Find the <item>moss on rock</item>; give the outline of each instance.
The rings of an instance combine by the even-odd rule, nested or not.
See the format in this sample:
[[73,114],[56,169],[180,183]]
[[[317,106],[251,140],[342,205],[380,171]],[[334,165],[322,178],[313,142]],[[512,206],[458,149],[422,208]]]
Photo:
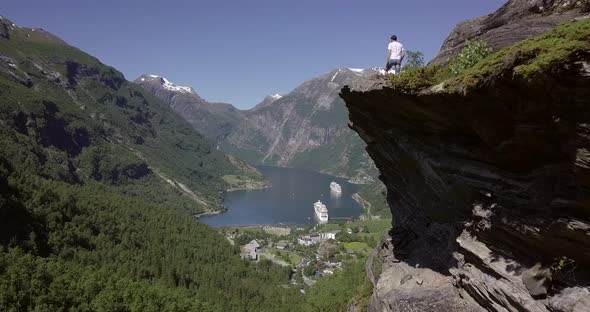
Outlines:
[[459,75],[453,75],[447,66],[443,67],[436,65],[423,67],[402,72],[399,76],[389,76],[389,86],[404,93],[416,93],[429,89],[433,86],[443,83],[447,92],[456,92],[465,93],[482,85],[490,83],[501,77],[508,77],[518,79],[532,80],[537,76],[562,69],[564,63],[573,58],[579,58],[581,54],[590,54],[590,19],[584,19],[573,22],[565,23],[546,33],[518,43],[511,47],[503,49],[490,55]]

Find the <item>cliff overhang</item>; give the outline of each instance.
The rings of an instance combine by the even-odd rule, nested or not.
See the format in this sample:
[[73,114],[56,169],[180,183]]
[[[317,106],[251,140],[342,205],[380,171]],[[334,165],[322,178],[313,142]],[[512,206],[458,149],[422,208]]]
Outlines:
[[427,311],[583,311],[590,306],[590,144],[590,21],[586,20],[562,26],[547,34],[526,41],[494,54],[460,76],[446,78],[442,81],[432,78],[415,88],[404,88],[398,80],[370,82],[364,86],[346,87],[340,92],[350,111],[351,126],[367,143],[367,150],[375,162],[388,189],[388,199],[393,217],[393,227],[385,241],[385,264],[371,301],[372,311],[405,311],[411,307]]

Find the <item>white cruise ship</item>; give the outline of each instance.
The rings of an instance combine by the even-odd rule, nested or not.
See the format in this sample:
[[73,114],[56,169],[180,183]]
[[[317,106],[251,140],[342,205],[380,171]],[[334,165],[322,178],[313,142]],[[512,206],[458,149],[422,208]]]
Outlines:
[[336,193],[340,193],[342,192],[342,188],[341,187],[338,183],[334,182],[331,182],[330,185],[331,191]]
[[314,208],[316,217],[320,223],[327,223],[328,221],[328,212],[327,208],[322,202],[318,200],[314,205]]

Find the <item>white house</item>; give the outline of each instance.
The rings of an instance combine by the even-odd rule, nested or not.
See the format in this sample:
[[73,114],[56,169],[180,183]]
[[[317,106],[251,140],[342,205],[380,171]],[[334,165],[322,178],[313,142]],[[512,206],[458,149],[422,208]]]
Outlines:
[[330,239],[335,240],[338,233],[340,233],[340,230],[337,230],[333,231],[324,233],[320,233],[320,235],[321,239],[325,240],[329,240]]

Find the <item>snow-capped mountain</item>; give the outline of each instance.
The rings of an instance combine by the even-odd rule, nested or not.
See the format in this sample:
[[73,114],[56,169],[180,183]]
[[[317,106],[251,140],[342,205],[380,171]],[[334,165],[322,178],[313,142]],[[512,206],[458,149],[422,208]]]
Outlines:
[[[376,175],[376,169],[364,149],[365,144],[348,126],[348,111],[339,96],[340,89],[345,85],[353,84],[380,73],[378,68],[359,69],[353,68],[339,68],[302,83],[287,95],[275,94],[266,96],[260,103],[250,110],[242,111],[228,104],[218,104],[210,103],[198,96],[194,91],[188,92],[165,78],[155,75],[142,75],[135,82],[141,85],[153,94],[161,99],[192,124],[199,132],[213,140],[225,151],[255,164],[277,165],[304,168],[361,179]],[[331,161],[318,161],[318,159],[328,159]]]
[[267,107],[273,104],[277,101],[284,97],[283,96],[279,94],[272,94],[274,95],[269,95],[264,98],[261,102],[251,109],[249,110],[251,111],[255,111],[264,107]]
[[196,93],[192,87],[180,86],[161,76],[150,74],[144,74],[137,78],[134,82],[140,85],[150,93],[160,99],[171,107],[181,116],[191,123],[196,130],[206,137],[214,141],[218,141],[226,137],[235,127],[238,123],[242,112],[230,104],[222,103],[211,103],[202,98]]
[[157,83],[165,89],[169,91],[184,93],[197,94],[191,87],[180,86],[173,83],[164,77],[156,75],[151,74],[149,75],[143,75],[139,78],[140,82],[145,83]]

